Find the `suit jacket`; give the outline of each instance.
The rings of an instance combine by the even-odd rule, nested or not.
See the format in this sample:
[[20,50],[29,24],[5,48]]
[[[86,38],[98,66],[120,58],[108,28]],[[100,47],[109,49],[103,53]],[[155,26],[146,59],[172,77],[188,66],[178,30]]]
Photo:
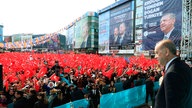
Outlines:
[[125,34],[123,38],[122,42],[120,42],[120,36],[118,37],[117,42],[117,43],[119,46],[123,46],[127,45],[132,42],[132,37],[130,35],[126,34]]
[[118,42],[118,35],[116,41],[115,40],[115,36],[113,35],[114,36],[110,38],[110,46],[117,46]]
[[192,71],[191,71],[189,66],[183,62],[178,58],[177,58],[171,62],[167,70],[166,71],[163,81],[160,87],[156,96],[155,103],[155,108],[192,108]]
[[86,43],[85,41],[82,42],[80,48],[84,48],[91,47],[91,36],[88,36]]
[[180,48],[181,38],[181,31],[176,29],[173,29],[173,30],[170,35],[169,39],[173,41],[175,43],[176,47]]

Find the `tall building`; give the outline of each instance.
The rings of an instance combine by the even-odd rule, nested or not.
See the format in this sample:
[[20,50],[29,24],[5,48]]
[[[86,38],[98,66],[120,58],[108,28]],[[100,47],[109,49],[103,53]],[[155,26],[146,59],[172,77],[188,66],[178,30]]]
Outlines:
[[98,49],[98,14],[95,12],[87,12],[75,21],[69,25],[67,29],[66,40],[67,50],[73,50],[83,52],[85,51],[87,53],[96,53]]

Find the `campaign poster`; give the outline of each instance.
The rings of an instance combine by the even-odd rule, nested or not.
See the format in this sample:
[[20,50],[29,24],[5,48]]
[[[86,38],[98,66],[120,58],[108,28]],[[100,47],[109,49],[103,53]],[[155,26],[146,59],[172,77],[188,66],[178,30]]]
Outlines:
[[103,12],[100,16],[99,14],[99,53],[109,53],[109,33],[110,19],[109,21],[110,17],[110,12],[108,11],[104,13]]
[[133,5],[134,7],[133,2],[128,2],[126,3],[121,5],[115,8],[110,11],[110,31],[109,46],[110,50],[126,50],[128,45],[131,43],[133,43]]
[[182,18],[182,0],[144,0],[143,3],[143,25],[142,50],[154,50],[156,43],[163,39],[169,39],[173,41],[178,49],[180,48],[181,40],[181,36]]
[[75,26],[74,25],[70,27],[67,31],[67,40],[66,44],[67,44],[69,49],[72,49],[74,45],[75,39],[75,34],[74,36],[75,32]]
[[32,34],[28,34],[21,36],[21,41],[24,48],[28,47],[32,47],[30,46],[30,42],[32,39]]
[[59,39],[57,34],[53,34],[55,35],[51,37],[50,41],[47,42],[47,48],[50,50],[56,50],[60,49],[59,44]]
[[4,41],[5,43],[10,42],[12,42],[12,36],[4,36]]
[[12,38],[12,42],[22,41],[21,40],[21,35],[17,34],[19,35],[13,35]]
[[89,28],[88,17],[84,17],[84,18],[77,22],[75,28],[75,34],[76,32],[75,37],[75,48],[85,48],[90,47],[90,42],[91,44],[90,39],[89,32],[90,32]]

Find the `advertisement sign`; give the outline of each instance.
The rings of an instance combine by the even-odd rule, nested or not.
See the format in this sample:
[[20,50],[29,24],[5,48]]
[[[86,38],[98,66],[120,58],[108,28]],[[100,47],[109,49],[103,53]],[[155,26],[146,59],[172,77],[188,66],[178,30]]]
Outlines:
[[108,11],[104,13],[99,16],[99,53],[109,53],[109,24],[110,24],[109,20],[110,16],[110,12]]
[[17,34],[19,35],[13,35],[12,38],[13,43],[14,42],[21,41],[21,35]]
[[[132,47],[134,42],[133,37],[133,15],[134,5],[134,1],[130,1],[132,2],[128,2],[121,4],[115,5],[115,7],[114,9],[112,6],[114,6],[112,3],[111,8],[107,11],[99,15],[99,53],[113,53],[114,51],[118,51],[119,55],[121,53],[132,53],[134,48]],[[129,51],[130,50],[132,51]]]
[[174,42],[178,49],[180,48],[181,39],[181,35],[182,17],[182,0],[144,0],[143,3],[143,25],[142,50],[154,50],[155,44],[159,41],[163,39],[170,39]]
[[32,39],[32,34],[27,35],[26,33],[25,35],[21,36],[22,47],[26,48],[27,47],[31,47],[30,42]]
[[74,40],[74,28],[75,26],[74,25],[68,29],[67,32],[67,45],[72,45]]
[[130,44],[128,43],[133,43],[133,20],[132,7],[131,3],[127,3],[123,5],[111,10],[110,13],[110,40],[109,38],[110,44],[110,48],[111,50],[116,49],[114,50],[119,49],[119,50],[123,49],[123,46],[126,46]]
[[5,36],[4,38],[4,42],[7,43],[8,42],[12,42],[12,36]]
[[83,48],[90,47],[91,45],[91,43],[90,38],[92,38],[88,35],[91,34],[88,32],[90,32],[89,28],[88,17],[84,17],[84,18],[80,20],[80,21],[76,23],[75,30],[75,34],[76,32],[75,37],[75,48]]
[[48,43],[46,44],[48,44],[47,48],[50,50],[56,50],[60,49],[59,44],[60,40],[59,42],[58,35],[56,34],[55,33],[53,37],[52,35],[50,42],[49,40]]

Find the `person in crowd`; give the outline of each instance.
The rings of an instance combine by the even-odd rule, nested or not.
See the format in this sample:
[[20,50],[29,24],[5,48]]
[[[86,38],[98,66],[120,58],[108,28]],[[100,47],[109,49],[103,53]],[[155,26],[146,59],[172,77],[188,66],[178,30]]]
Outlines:
[[119,34],[119,29],[120,28],[116,27],[114,29],[113,35],[111,39],[111,43],[110,41],[111,45],[112,46],[116,46],[118,43],[117,38],[118,40]]
[[29,99],[28,97],[27,102],[28,108],[33,108],[35,103],[38,99],[37,98],[37,93],[35,89],[30,88],[29,93]]
[[6,108],[8,104],[7,105],[7,101],[6,94],[3,92],[1,92],[0,95],[0,108]]
[[115,82],[113,81],[112,80],[108,88],[108,93],[115,93],[116,91]]
[[7,104],[8,104],[12,103],[14,99],[14,97],[15,91],[13,87],[10,87],[7,93],[6,92]]
[[51,69],[51,72],[49,76],[47,77],[49,77],[53,74],[55,73],[56,76],[60,77],[60,75],[62,68],[59,64],[59,60],[58,62],[56,59],[55,64]]
[[128,76],[126,73],[124,76],[125,80],[123,82],[123,88],[124,90],[128,89],[132,87],[133,79],[132,78],[134,77]]
[[51,106],[53,107],[51,108],[56,107],[64,104],[64,102],[63,93],[59,90],[57,90],[57,94],[55,98],[53,99],[52,104]]
[[167,13],[163,15],[160,21],[160,28],[161,30],[164,34],[163,39],[169,39],[173,41],[177,48],[178,49],[180,48],[181,38],[181,30],[178,30],[175,28],[176,16],[174,13]]
[[16,108],[27,108],[27,99],[23,96],[24,92],[23,91],[19,91],[19,90],[15,92],[15,99],[13,101],[13,107]]
[[139,86],[143,85],[144,81],[143,83],[143,80],[142,80],[140,75],[138,75],[136,80],[134,80],[134,86]]
[[64,103],[64,104],[70,102],[71,100],[70,88],[69,88],[68,84],[65,84],[64,87],[64,89],[61,89],[62,93],[63,93]]
[[46,93],[41,92],[40,91],[37,95],[38,100],[35,102],[34,107],[35,108],[48,108],[48,101],[46,95]]
[[92,87],[88,95],[89,104],[89,108],[98,108],[100,104],[100,101],[101,93],[99,89],[99,87],[97,87],[97,85],[93,83],[92,86]]
[[146,96],[145,103],[149,104],[148,103],[149,97],[150,95],[150,99],[152,100],[152,106],[154,106],[154,81],[153,83],[154,76],[152,75],[150,75],[149,78],[148,77],[145,81],[146,89]]
[[161,66],[165,67],[165,74],[161,85],[156,96],[155,101],[155,108],[191,108],[192,104],[192,73],[189,66],[184,62],[179,59],[176,54],[176,46],[172,40],[166,39],[167,40],[162,40],[157,43],[155,47],[155,57],[158,61]]
[[70,85],[69,88],[70,88],[71,100],[71,101],[75,101],[81,99],[85,98],[84,97],[84,94],[81,89],[80,90],[77,86],[73,85]]

